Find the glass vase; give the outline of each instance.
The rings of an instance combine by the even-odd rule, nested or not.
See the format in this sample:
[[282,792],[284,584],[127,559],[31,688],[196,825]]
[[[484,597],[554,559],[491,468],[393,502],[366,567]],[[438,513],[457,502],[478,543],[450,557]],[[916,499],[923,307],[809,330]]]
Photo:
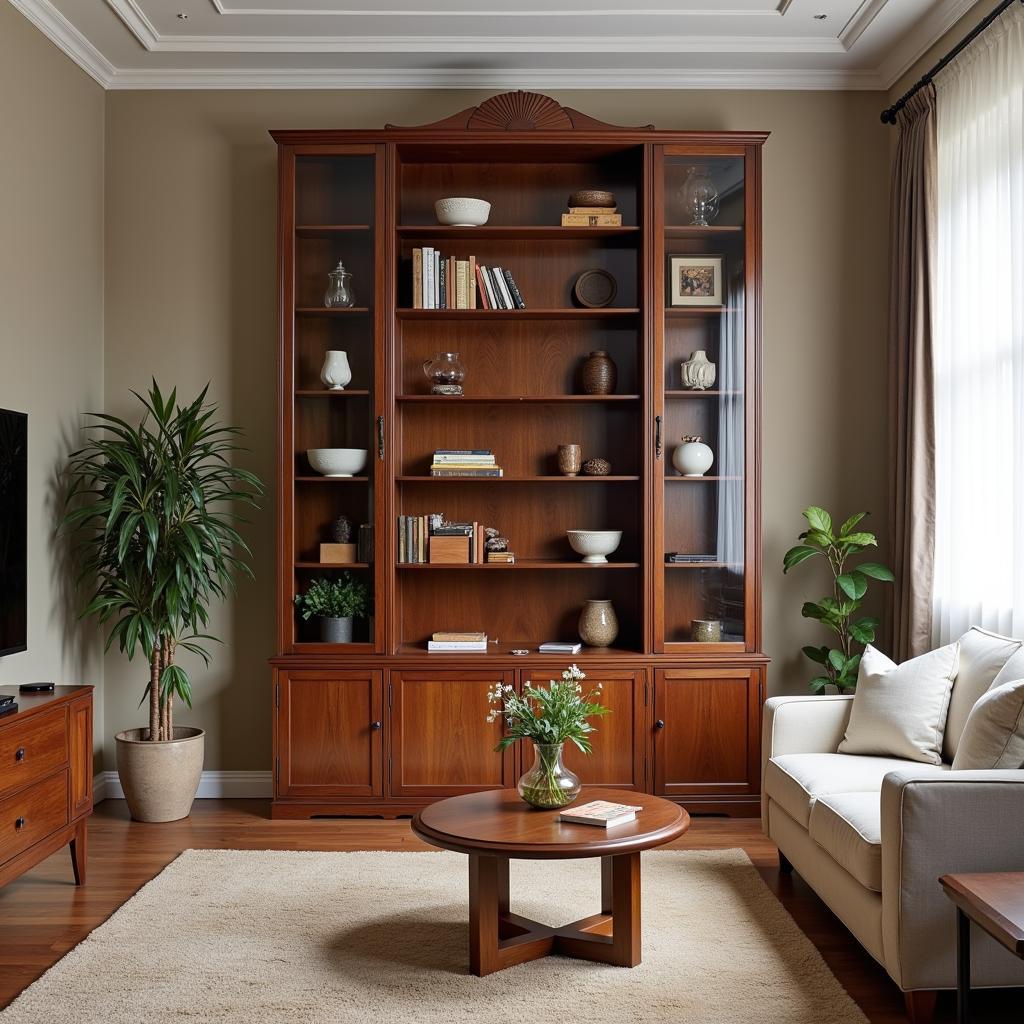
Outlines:
[[691,218],[690,224],[694,226],[708,227],[717,216],[719,211],[719,194],[713,183],[709,170],[706,166],[689,167],[687,178],[679,193],[684,210]]
[[544,744],[534,743],[534,764],[519,780],[517,790],[520,796],[527,804],[540,809],[551,809],[564,807],[576,799],[581,791],[581,780],[563,764],[563,744]]

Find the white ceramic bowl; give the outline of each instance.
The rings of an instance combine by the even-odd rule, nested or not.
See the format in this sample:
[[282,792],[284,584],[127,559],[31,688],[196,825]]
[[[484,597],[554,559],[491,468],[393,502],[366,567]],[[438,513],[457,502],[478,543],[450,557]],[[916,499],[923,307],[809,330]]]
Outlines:
[[607,555],[614,552],[620,544],[623,531],[605,530],[594,531],[590,530],[567,530],[567,536],[570,544],[574,551],[583,556],[582,561],[586,563],[607,563]]
[[359,474],[365,467],[368,453],[366,449],[344,448],[319,448],[307,450],[307,457],[310,464],[316,472],[328,477],[349,477]]
[[480,226],[487,223],[491,207],[491,203],[479,199],[463,197],[443,198],[435,202],[435,214],[438,221],[442,225],[463,227],[468,226]]

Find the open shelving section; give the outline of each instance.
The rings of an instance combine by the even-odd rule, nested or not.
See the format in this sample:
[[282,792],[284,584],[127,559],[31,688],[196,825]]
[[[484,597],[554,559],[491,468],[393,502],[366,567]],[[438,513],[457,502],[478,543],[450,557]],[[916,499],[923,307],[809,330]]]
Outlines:
[[[759,501],[760,133],[665,132],[607,126],[533,93],[502,96],[437,125],[372,131],[274,131],[279,148],[280,367],[278,490],[278,638],[274,669],[274,814],[407,813],[433,798],[514,783],[521,754],[494,755],[500,727],[487,722],[486,689],[498,678],[515,686],[556,675],[573,659],[603,688],[614,714],[600,724],[607,749],[573,765],[587,783],[654,791],[707,811],[756,812],[758,726],[767,660],[761,651]],[[425,247],[512,273],[526,309],[413,309],[413,250]],[[397,517],[434,515],[495,528],[509,540],[515,563],[399,563]],[[293,599],[315,579],[347,572],[366,583],[373,614],[356,622],[352,643],[325,643],[297,614]],[[611,600],[620,626],[614,645],[560,658],[537,653],[541,641],[575,639],[581,608],[596,599]],[[714,306],[673,300],[672,256],[720,259],[720,293]],[[604,188],[615,194],[621,227],[559,227],[570,194],[580,188]],[[429,466],[437,449],[493,450],[502,477],[432,477]],[[347,565],[323,562],[320,550],[338,516],[373,529],[372,549]],[[708,171],[721,201],[712,226],[691,226],[681,192],[694,165]],[[433,204],[445,196],[474,196],[492,204],[488,222],[479,228],[438,225]],[[310,448],[365,448],[367,465],[352,477],[320,477],[308,461]],[[432,395],[423,365],[443,352],[457,352],[466,370],[463,396]],[[569,547],[567,530],[621,530],[623,539],[607,563],[585,563]],[[673,453],[683,435],[700,435],[713,451],[715,463],[704,477],[683,477],[673,467]],[[486,631],[491,645],[481,655],[427,653],[426,640],[438,630]],[[613,303],[596,309],[578,305],[573,284],[585,270],[602,270],[616,281]],[[608,475],[560,475],[557,448],[570,442],[612,465]],[[615,364],[618,380],[611,394],[585,393],[582,364],[594,352],[605,352]],[[716,364],[717,381],[703,392],[684,385],[679,364],[700,349]],[[357,307],[325,307],[327,275],[341,260],[351,274]],[[328,390],[319,379],[325,353],[345,350],[353,375],[345,390]],[[696,642],[694,622],[718,622],[721,640]]]

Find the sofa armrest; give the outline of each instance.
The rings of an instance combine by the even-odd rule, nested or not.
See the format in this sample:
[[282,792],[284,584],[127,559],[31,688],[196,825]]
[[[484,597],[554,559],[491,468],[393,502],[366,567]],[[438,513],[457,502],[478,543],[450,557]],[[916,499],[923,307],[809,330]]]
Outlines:
[[763,706],[761,756],[762,802],[762,823],[767,832],[767,800],[764,794],[763,783],[765,769],[770,758],[776,755],[799,753],[835,753],[845,734],[853,699],[852,695],[819,696],[807,694],[798,696],[780,696],[769,698]]
[[[903,990],[949,988],[955,986],[955,911],[937,880],[945,873],[1020,870],[1024,865],[1024,770],[929,772],[910,767],[886,775],[881,790],[882,893],[883,901],[883,946],[887,970]],[[978,941],[973,962],[974,985],[1024,985],[1024,965],[988,938]]]

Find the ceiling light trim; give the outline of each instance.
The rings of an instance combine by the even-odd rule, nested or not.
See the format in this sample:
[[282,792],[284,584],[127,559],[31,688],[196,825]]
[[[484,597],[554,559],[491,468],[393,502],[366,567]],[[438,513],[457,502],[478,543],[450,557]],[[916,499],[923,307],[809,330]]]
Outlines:
[[[224,17],[240,16],[259,17],[356,17],[379,16],[424,17],[579,17],[581,10],[546,9],[525,11],[443,10],[424,11],[407,8],[395,9],[367,8],[363,9],[263,8],[227,8],[221,0],[210,0],[217,14]],[[677,11],[669,9],[652,9],[590,10],[585,13],[587,18],[607,16],[669,16],[683,18],[718,17],[777,18],[786,14],[794,0],[781,0],[777,8],[769,10],[722,9],[711,7],[704,9]]]
[[114,66],[70,21],[47,0],[10,0],[11,5],[17,10],[78,66],[105,89],[109,87],[116,73]]

